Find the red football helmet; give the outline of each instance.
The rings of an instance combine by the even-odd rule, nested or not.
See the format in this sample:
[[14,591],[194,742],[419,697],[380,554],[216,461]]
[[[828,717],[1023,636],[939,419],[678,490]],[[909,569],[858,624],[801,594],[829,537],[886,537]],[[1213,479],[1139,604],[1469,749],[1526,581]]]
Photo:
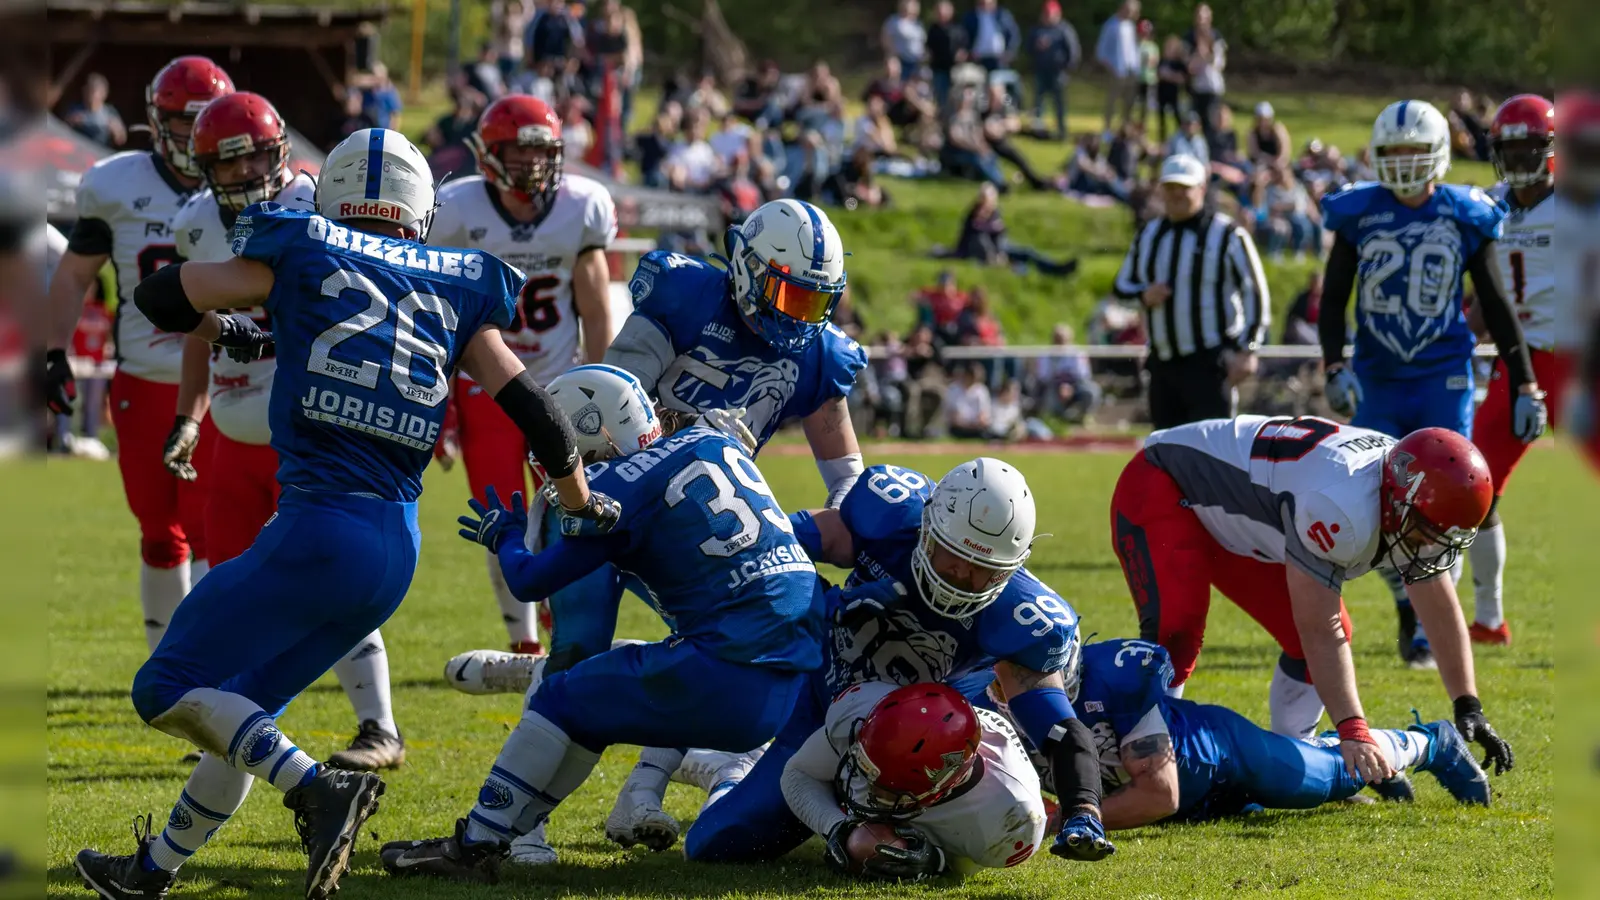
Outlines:
[[1384,460],[1380,493],[1381,527],[1385,542],[1383,554],[1409,584],[1450,570],[1462,551],[1471,545],[1493,501],[1492,476],[1483,455],[1469,440],[1445,428],[1426,428],[1407,435],[1388,450]]
[[1543,97],[1532,94],[1521,94],[1506,100],[1498,109],[1490,125],[1490,156],[1499,178],[1515,189],[1548,183],[1553,175],[1556,129],[1555,105]]
[[[190,142],[190,153],[219,204],[237,213],[252,204],[272,200],[289,181],[289,144],[284,122],[270,102],[260,95],[249,92],[237,92],[220,97],[208,104],[195,119]],[[219,164],[234,160],[239,161],[230,167]]]
[[147,89],[147,115],[157,152],[178,172],[191,177],[200,177],[200,172],[190,154],[188,132],[175,136],[169,127],[173,120],[192,121],[210,101],[235,91],[229,76],[216,64],[203,56],[183,56],[174,59],[159,71]]
[[469,143],[478,161],[481,173],[492,185],[532,200],[538,208],[546,208],[560,185],[563,163],[563,142],[561,138],[561,120],[544,100],[526,95],[510,95],[495,101],[483,113]]
[[1561,161],[1560,185],[1579,188],[1588,193],[1600,192],[1600,95],[1582,91],[1568,91],[1558,94],[1556,104],[1557,114],[1562,124],[1557,139],[1558,155]]
[[[903,686],[884,696],[855,730],[849,751],[841,761],[836,792],[851,811],[871,821],[905,818],[934,803],[963,782],[974,768],[981,739],[981,725],[972,707],[962,695],[947,685],[934,683]],[[866,785],[866,800],[858,799],[851,783],[854,777],[859,775]]]

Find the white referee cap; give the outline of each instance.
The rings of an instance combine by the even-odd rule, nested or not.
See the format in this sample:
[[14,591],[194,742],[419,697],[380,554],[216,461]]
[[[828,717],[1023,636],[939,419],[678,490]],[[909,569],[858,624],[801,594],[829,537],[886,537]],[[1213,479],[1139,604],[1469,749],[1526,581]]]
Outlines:
[[1198,187],[1206,184],[1210,178],[1206,165],[1194,156],[1186,154],[1175,154],[1167,158],[1162,165],[1159,181],[1161,184],[1174,183],[1189,187]]

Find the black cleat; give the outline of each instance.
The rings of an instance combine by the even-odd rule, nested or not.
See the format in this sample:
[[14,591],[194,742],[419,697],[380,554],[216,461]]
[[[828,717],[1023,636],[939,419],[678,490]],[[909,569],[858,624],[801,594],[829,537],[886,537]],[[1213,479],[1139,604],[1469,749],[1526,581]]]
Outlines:
[[405,758],[405,746],[401,736],[384,731],[374,719],[361,721],[358,732],[346,749],[330,756],[327,761],[329,765],[352,771],[373,771],[400,767]]
[[1392,802],[1415,802],[1414,789],[1408,777],[1402,772],[1397,772],[1393,777],[1368,786],[1383,799]]
[[153,841],[151,816],[135,817],[133,827],[137,848],[133,855],[112,856],[89,849],[81,850],[75,859],[75,866],[86,887],[107,900],[162,900],[176,880],[176,874],[159,869],[149,870],[141,862],[148,854],[148,848]]
[[507,854],[508,846],[500,844],[468,844],[465,840],[467,819],[459,819],[452,837],[410,841],[387,842],[379,851],[385,870],[395,876],[429,876],[461,881],[494,884],[498,882],[500,866]]
[[326,900],[338,891],[338,881],[348,869],[355,841],[363,823],[377,811],[385,787],[381,779],[373,773],[347,771],[324,765],[310,782],[293,788],[284,795],[284,805],[295,812],[295,828],[309,857],[305,888],[307,900]]

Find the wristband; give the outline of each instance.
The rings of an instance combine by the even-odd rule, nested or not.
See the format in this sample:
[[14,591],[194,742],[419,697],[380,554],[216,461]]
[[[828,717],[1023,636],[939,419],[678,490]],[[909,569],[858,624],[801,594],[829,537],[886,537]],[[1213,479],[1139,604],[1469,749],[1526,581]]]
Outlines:
[[1454,715],[1457,720],[1473,714],[1481,714],[1483,709],[1480,701],[1475,695],[1466,694],[1454,699]]
[[1336,727],[1340,740],[1367,743],[1376,745],[1376,741],[1372,737],[1368,729],[1368,725],[1365,719],[1359,716],[1352,716],[1338,723]]

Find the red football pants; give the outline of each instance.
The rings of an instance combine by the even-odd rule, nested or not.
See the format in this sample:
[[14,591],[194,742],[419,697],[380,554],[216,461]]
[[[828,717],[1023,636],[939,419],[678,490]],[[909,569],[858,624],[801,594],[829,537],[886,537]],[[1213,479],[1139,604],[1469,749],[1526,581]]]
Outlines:
[[205,531],[205,504],[209,467],[204,464],[218,433],[209,418],[201,422],[199,441],[194,454],[198,480],[190,483],[176,478],[162,463],[162,452],[175,418],[178,386],[141,379],[118,370],[112,378],[109,393],[118,446],[117,459],[129,508],[140,524],[142,560],[154,568],[171,569],[188,560],[191,550],[195,559],[209,559]]
[[457,383],[459,438],[462,458],[472,495],[481,502],[485,500],[486,488],[492,484],[502,503],[509,505],[512,492],[522,492],[526,501],[530,497],[527,483],[528,451],[524,435],[489,394],[478,383],[462,380]]
[[[1183,684],[1194,670],[1203,642],[1212,586],[1232,600],[1274,637],[1286,658],[1281,663],[1288,674],[1310,681],[1299,635],[1293,619],[1284,563],[1269,563],[1231,553],[1221,546],[1187,505],[1178,486],[1169,475],[1148,461],[1141,452],[1126,466],[1115,488],[1111,508],[1112,541],[1138,612],[1141,639],[1161,645],[1170,652],[1175,671],[1175,684]],[[1348,615],[1341,602],[1341,616],[1347,637],[1353,632]]]
[[207,470],[213,472],[207,505],[206,524],[210,564],[214,566],[238,556],[251,546],[266,522],[276,512],[279,488],[276,478],[278,457],[270,445],[257,445],[236,441],[219,432],[214,437],[215,445]]
[[[1485,400],[1476,412],[1473,423],[1473,440],[1486,459],[1492,474],[1496,497],[1502,495],[1509,479],[1529,447],[1512,434],[1512,395],[1504,362],[1497,359]],[[1574,362],[1569,356],[1545,350],[1529,350],[1537,384],[1547,393],[1546,405],[1552,425],[1556,425],[1565,394],[1565,388],[1574,370]]]

